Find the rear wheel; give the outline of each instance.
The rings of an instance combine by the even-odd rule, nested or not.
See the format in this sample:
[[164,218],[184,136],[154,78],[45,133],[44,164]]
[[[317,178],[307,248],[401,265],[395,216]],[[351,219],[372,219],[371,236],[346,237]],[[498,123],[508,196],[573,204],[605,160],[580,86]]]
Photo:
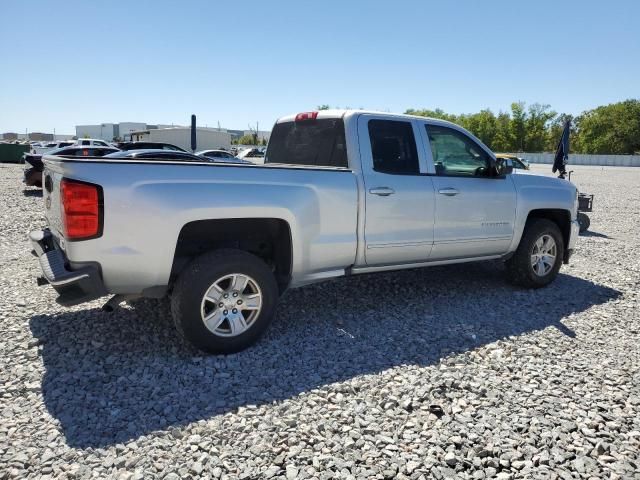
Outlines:
[[508,277],[512,283],[529,288],[539,288],[547,285],[555,279],[561,266],[564,254],[564,240],[556,223],[546,219],[535,218],[528,221],[519,245],[514,255],[506,263]]
[[178,279],[173,290],[171,305],[172,313],[178,332],[188,341],[203,351],[210,353],[233,353],[244,349],[256,342],[270,324],[278,298],[278,287],[273,274],[269,268],[260,258],[241,250],[220,250],[199,256],[188,265]]

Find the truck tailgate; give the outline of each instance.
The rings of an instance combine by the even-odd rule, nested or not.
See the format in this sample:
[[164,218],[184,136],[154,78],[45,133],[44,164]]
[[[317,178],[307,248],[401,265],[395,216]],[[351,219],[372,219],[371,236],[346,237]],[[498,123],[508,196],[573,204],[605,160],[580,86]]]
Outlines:
[[64,250],[64,240],[60,241],[63,237],[62,211],[61,207],[60,186],[63,175],[62,164],[45,163],[43,174],[43,197],[45,209],[45,215],[49,228],[56,239],[60,242]]

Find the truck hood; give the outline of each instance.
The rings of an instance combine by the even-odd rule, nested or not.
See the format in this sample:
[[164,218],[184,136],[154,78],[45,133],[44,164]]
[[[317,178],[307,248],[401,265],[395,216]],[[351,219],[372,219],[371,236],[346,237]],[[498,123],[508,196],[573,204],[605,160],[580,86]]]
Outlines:
[[518,170],[517,174],[513,175],[514,181],[519,185],[530,185],[547,186],[551,188],[557,188],[576,189],[575,185],[571,182],[567,180],[549,176],[524,170]]

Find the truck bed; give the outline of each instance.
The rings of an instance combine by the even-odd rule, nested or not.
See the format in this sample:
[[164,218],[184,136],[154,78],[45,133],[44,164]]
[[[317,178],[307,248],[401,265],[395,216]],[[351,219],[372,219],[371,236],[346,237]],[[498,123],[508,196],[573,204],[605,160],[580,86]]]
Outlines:
[[[192,222],[220,219],[274,218],[287,222],[291,233],[292,257],[291,286],[301,285],[326,276],[336,275],[355,262],[357,244],[358,188],[355,175],[349,169],[278,165],[238,165],[168,161],[93,158],[71,159],[45,155],[45,195],[46,214],[52,234],[60,244],[74,269],[90,263],[100,265],[103,281],[110,292],[128,294],[139,293],[143,287],[168,285],[180,231]],[[103,228],[99,238],[76,242],[64,241],[61,217],[59,185],[62,177],[100,185],[103,197]]]

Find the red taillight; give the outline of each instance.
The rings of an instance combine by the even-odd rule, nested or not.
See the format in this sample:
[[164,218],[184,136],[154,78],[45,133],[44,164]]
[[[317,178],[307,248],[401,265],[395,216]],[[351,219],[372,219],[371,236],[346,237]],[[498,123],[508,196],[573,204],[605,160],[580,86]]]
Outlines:
[[101,221],[100,186],[75,181],[67,179],[63,179],[61,183],[61,203],[65,237],[70,240],[75,240],[93,238],[99,236],[101,229]]
[[318,113],[318,111],[314,111],[312,112],[306,112],[298,113],[295,118],[295,122],[303,121],[308,120],[313,120],[317,119]]

